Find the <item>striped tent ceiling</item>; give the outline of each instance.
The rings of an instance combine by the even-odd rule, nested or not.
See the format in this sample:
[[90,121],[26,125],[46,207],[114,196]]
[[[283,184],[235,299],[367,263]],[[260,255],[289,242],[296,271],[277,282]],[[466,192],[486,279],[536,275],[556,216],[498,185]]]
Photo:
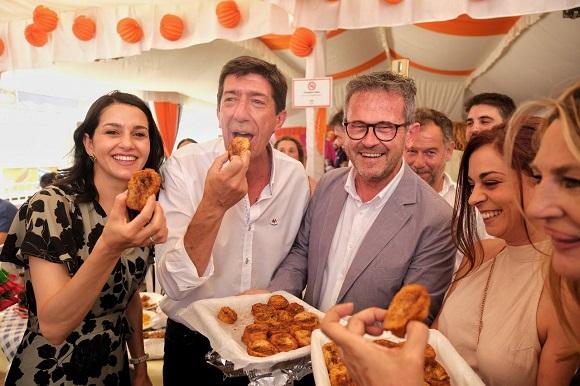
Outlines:
[[[243,54],[255,55],[276,63],[289,78],[303,77],[308,59],[295,56],[289,48],[290,36],[297,26],[310,27],[326,37],[316,44],[325,44],[326,73],[335,79],[334,108],[341,104],[345,84],[351,76],[368,71],[390,68],[391,59],[406,58],[410,59],[410,74],[419,84],[418,104],[440,109],[455,119],[461,119],[463,100],[471,94],[484,91],[495,91],[509,94],[517,101],[555,93],[572,80],[580,78],[580,51],[577,47],[580,30],[580,20],[564,19],[560,10],[580,6],[580,0],[558,0],[531,2],[516,0],[454,0],[441,7],[439,2],[417,2],[406,0],[392,6],[383,1],[337,0],[237,0],[243,20],[237,28],[227,29],[217,23],[215,11],[218,0],[190,1],[166,0],[88,0],[81,2],[70,0],[52,0],[41,3],[57,11],[60,22],[44,47],[31,47],[24,37],[23,31],[32,21],[32,12],[39,2],[34,0],[3,0],[0,4],[0,36],[6,49],[0,57],[0,71],[35,68],[54,73],[68,73],[109,82],[117,87],[177,93],[209,103],[214,103],[220,66],[230,58]],[[166,13],[181,15],[186,25],[183,39],[169,43],[159,36],[159,19]],[[136,18],[144,30],[144,39],[136,44],[123,43],[116,31],[116,22],[127,15]],[[74,17],[87,14],[97,21],[97,35],[91,42],[80,42],[72,36],[71,27]],[[11,85],[18,87],[17,71],[2,74],[2,78],[14,79]],[[45,89],[38,83],[31,91],[45,93],[58,91]]]

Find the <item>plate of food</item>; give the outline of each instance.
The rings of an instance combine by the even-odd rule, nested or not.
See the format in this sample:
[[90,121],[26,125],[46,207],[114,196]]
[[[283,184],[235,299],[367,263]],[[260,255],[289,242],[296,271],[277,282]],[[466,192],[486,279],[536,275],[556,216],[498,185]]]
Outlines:
[[215,299],[205,299],[193,303],[181,312],[180,316],[191,328],[200,332],[209,339],[213,349],[224,359],[233,363],[235,369],[268,369],[277,364],[309,356],[310,352],[310,336],[317,327],[325,314],[285,291],[278,291],[273,293],[237,296]]
[[[484,384],[462,357],[457,353],[451,344],[439,331],[431,329],[429,333],[428,343],[424,351],[425,364],[424,369],[424,384],[442,386],[483,386]],[[385,331],[378,337],[365,334],[365,338],[390,349],[399,349],[404,345],[407,323],[412,320],[422,321],[427,318],[430,304],[430,299],[427,289],[419,284],[409,284],[402,287],[392,300],[387,310],[382,324]],[[317,386],[340,386],[353,384],[348,369],[339,353],[338,346],[319,330],[315,330],[312,336],[312,349],[311,356],[313,372]],[[346,318],[340,322],[346,324]]]
[[143,310],[143,330],[146,330],[152,327],[157,317],[155,312],[148,310]]
[[155,310],[158,306],[160,301],[162,300],[163,296],[160,294],[152,292],[141,292],[140,294],[141,302],[143,309],[148,310]]

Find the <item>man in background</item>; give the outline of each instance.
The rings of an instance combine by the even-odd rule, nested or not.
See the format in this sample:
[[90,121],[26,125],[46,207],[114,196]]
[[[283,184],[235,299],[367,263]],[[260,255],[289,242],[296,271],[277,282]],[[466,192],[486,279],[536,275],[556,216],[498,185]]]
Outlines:
[[516,108],[514,101],[507,95],[496,93],[482,93],[474,96],[468,100],[465,106],[465,111],[467,115],[466,124],[466,141],[468,142],[473,134],[484,130],[488,130],[497,125],[508,121]]
[[453,125],[451,120],[441,112],[432,109],[422,108],[415,111],[415,120],[421,125],[413,133],[409,133],[406,144],[404,158],[408,165],[441,196],[452,206],[454,205],[456,187],[450,176],[445,173],[446,164],[451,158],[455,145],[452,137],[453,133]]
[[13,220],[17,212],[17,208],[13,204],[6,200],[0,198],[0,245],[4,244],[4,242]]

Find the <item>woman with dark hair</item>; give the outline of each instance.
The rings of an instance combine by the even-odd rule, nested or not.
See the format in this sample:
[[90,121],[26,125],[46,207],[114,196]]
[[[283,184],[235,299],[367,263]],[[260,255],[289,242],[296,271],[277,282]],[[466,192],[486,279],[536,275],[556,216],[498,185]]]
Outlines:
[[[138,290],[153,259],[152,244],[165,242],[167,235],[165,216],[154,196],[150,196],[144,209],[129,221],[126,205],[127,184],[133,173],[147,167],[158,171],[163,161],[162,140],[148,106],[134,95],[115,91],[96,100],[90,108],[83,122],[74,132],[74,161],[71,167],[62,171],[52,185],[36,193],[21,208],[12,226],[0,258],[25,268],[26,295],[29,306],[27,328],[7,376],[6,385],[94,384],[99,385],[151,385],[147,371],[142,332],[142,308]],[[129,374],[129,363],[134,364],[134,372]],[[127,345],[133,359],[127,359]]]
[[[305,166],[306,161],[303,148],[300,142],[296,138],[289,136],[282,136],[274,143],[274,148],[291,157],[299,161]],[[311,196],[313,194],[317,183],[315,179],[309,176],[308,176],[310,192]]]
[[[464,258],[445,300],[439,316],[434,324],[450,341],[458,352],[481,377],[486,385],[568,385],[576,367],[574,361],[558,361],[557,351],[569,343],[560,327],[544,280],[548,259],[549,242],[542,230],[524,216],[519,207],[526,208],[533,193],[534,185],[530,164],[534,157],[533,138],[539,120],[528,120],[515,139],[513,155],[509,166],[503,155],[505,129],[501,127],[480,133],[469,140],[461,162],[458,180],[458,192],[453,213],[454,239]],[[497,239],[479,241],[475,227],[475,210],[481,212],[487,232]]]

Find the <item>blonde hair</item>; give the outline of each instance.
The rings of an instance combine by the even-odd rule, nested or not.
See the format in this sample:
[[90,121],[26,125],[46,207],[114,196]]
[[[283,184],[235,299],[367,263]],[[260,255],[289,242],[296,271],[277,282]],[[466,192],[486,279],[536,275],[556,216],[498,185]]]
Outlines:
[[[515,139],[522,124],[532,116],[538,116],[544,118],[538,130],[536,140],[537,147],[548,126],[555,120],[559,120],[563,138],[568,148],[580,164],[580,81],[577,81],[563,92],[558,99],[546,99],[525,103],[518,109],[509,122],[504,149],[504,153],[510,163]],[[548,284],[550,295],[560,322],[565,332],[571,339],[573,353],[568,353],[564,357],[580,356],[580,340],[579,331],[574,329],[566,314],[566,305],[564,299],[572,297],[573,307],[580,307],[580,282],[562,276],[555,272],[551,264],[548,275]]]

